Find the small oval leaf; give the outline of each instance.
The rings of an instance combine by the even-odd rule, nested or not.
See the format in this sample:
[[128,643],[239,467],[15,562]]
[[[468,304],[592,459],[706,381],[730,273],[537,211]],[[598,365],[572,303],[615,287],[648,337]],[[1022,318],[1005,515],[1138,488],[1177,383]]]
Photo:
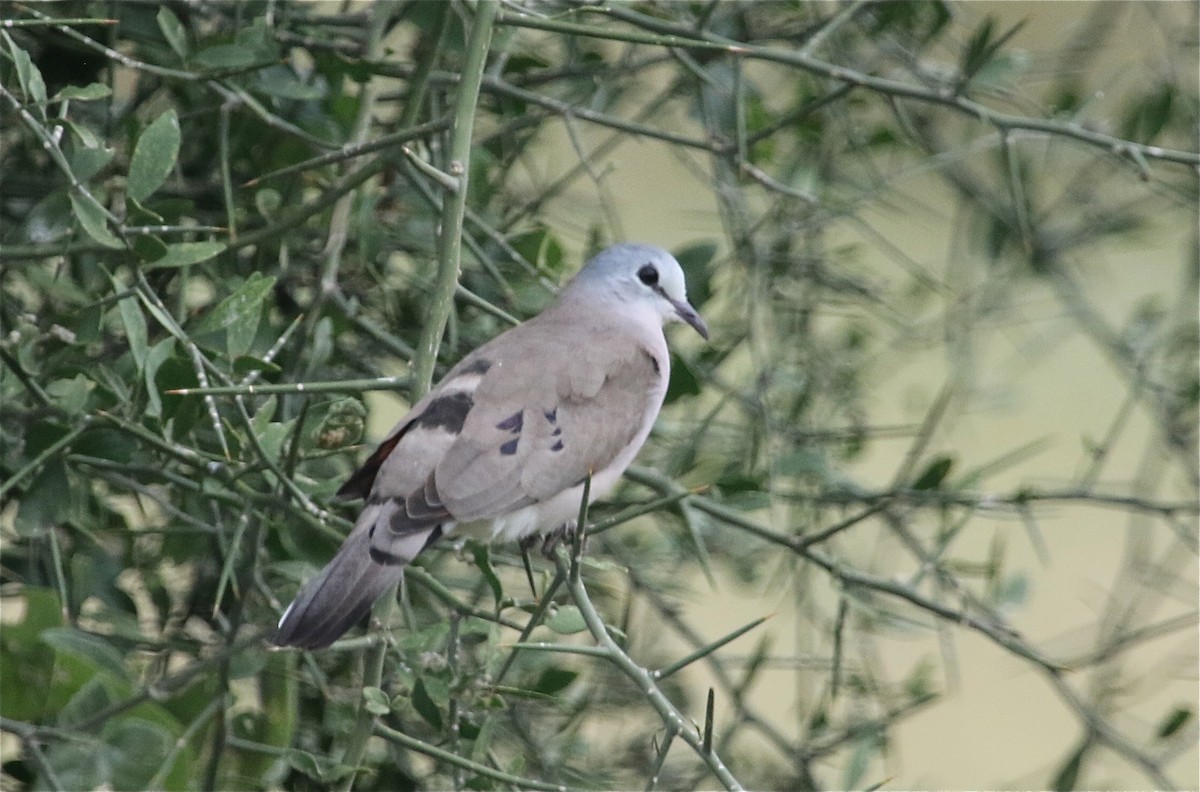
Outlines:
[[440,732],[443,727],[443,722],[440,711],[437,705],[429,694],[422,680],[418,678],[412,689],[412,703],[417,712],[432,726]]
[[72,656],[86,663],[95,670],[109,672],[115,679],[128,680],[128,673],[120,652],[103,638],[97,635],[86,633],[72,627],[61,627],[44,630],[40,637],[42,641],[56,651]]
[[186,60],[188,52],[187,35],[184,27],[178,18],[165,4],[159,10],[156,18],[160,31],[173,51],[179,56],[181,60]]
[[930,462],[926,468],[913,484],[911,489],[918,490],[931,490],[939,488],[946,478],[953,465],[954,461],[950,456],[939,456]]
[[143,269],[155,269],[179,267],[197,263],[213,258],[225,249],[226,245],[220,242],[206,241],[202,242],[185,242],[166,245],[166,252],[160,257],[145,265]]
[[365,687],[362,691],[365,709],[372,714],[379,716],[385,715],[391,711],[390,703],[388,697],[384,691],[377,687]]
[[81,148],[74,149],[68,157],[68,162],[72,173],[78,182],[86,182],[102,170],[112,159],[115,152],[109,148]]
[[121,241],[108,230],[106,223],[107,219],[102,208],[92,201],[77,194],[73,189],[69,196],[73,212],[84,232],[95,241],[105,247],[116,249],[124,247]]
[[18,82],[26,97],[35,104],[40,115],[45,118],[45,105],[47,98],[45,85],[41,72],[33,62],[29,54],[15,43],[6,31],[3,35],[8,44],[16,67]]
[[67,86],[58,91],[51,100],[56,102],[66,100],[85,101],[102,99],[109,97],[112,93],[111,89],[106,84],[93,82],[85,86]]
[[532,690],[547,695],[553,695],[568,687],[578,676],[578,672],[556,667],[545,668],[540,676],[532,686]]
[[550,629],[559,634],[572,634],[584,631],[587,626],[582,614],[576,606],[566,606],[559,609],[545,621],[545,625]]
[[118,302],[118,308],[126,333],[127,342],[139,373],[143,373],[148,347],[148,331],[147,324],[139,303],[136,297],[132,296]]
[[1156,736],[1160,739],[1166,739],[1174,735],[1193,718],[1193,713],[1190,707],[1184,706],[1176,706],[1160,724],[1156,732]]
[[181,136],[179,123],[175,110],[166,111],[151,123],[140,135],[131,158],[127,184],[128,195],[141,203],[161,187],[175,165],[179,150]]
[[237,43],[213,45],[197,52],[193,60],[196,65],[209,70],[221,70],[246,68],[255,64],[258,60],[255,51]]

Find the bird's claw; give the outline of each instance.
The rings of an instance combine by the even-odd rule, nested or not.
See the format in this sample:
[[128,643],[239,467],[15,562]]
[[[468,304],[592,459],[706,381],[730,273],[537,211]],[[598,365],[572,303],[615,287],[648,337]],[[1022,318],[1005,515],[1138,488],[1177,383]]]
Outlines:
[[[551,561],[555,559],[557,549],[562,542],[573,543],[578,539],[582,544],[581,551],[586,547],[586,533],[580,532],[573,521],[562,525],[541,537],[541,551],[544,557]],[[527,537],[523,544],[523,550],[536,545],[538,537]],[[524,546],[526,540],[531,540],[528,546]]]

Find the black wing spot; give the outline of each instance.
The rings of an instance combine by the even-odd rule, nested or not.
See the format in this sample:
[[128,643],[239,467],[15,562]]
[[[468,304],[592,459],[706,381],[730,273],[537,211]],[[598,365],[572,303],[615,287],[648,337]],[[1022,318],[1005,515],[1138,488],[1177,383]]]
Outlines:
[[519,438],[515,438],[500,446],[500,453],[503,455],[514,455],[517,451]]
[[443,428],[453,434],[458,434],[461,430],[468,414],[473,406],[473,399],[470,393],[463,392],[456,392],[434,399],[428,406],[413,422],[417,426],[427,428]]
[[495,428],[513,433],[519,433],[523,427],[523,411],[519,411],[498,423]]
[[557,419],[557,407],[548,411],[544,411],[544,415],[547,421],[552,424],[555,424]]
[[560,451],[565,447],[561,439],[552,446],[550,450],[554,452]]

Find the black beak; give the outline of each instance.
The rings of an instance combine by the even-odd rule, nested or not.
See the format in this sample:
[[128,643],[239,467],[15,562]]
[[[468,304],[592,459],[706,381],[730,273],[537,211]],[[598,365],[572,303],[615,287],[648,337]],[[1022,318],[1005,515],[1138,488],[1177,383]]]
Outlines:
[[703,319],[693,307],[688,302],[671,300],[671,303],[678,317],[695,329],[698,334],[705,340],[709,340],[709,331],[707,326]]

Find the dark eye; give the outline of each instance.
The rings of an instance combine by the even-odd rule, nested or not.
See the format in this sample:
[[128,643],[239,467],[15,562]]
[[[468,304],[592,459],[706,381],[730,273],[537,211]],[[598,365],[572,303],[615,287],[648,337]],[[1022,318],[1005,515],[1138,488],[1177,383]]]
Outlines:
[[647,264],[640,268],[637,273],[639,280],[644,284],[648,286],[653,286],[657,284],[659,276],[657,270],[651,265]]

